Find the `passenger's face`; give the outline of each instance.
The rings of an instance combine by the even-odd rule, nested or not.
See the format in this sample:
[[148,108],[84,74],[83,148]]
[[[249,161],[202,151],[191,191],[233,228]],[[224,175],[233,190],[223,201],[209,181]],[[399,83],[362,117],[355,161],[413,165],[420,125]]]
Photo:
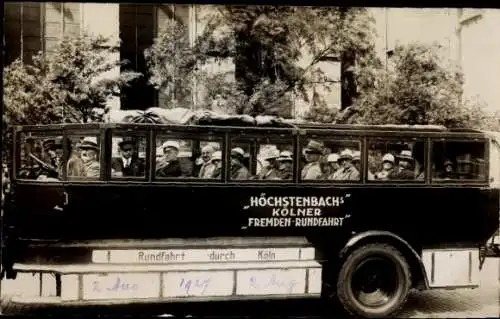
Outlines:
[[452,165],[446,165],[445,167],[445,171],[449,173],[453,171],[453,169]]
[[127,144],[123,146],[121,150],[122,154],[122,155],[125,159],[129,159],[132,156],[133,152],[133,146],[129,144]]
[[320,154],[314,153],[313,153],[306,151],[305,154],[305,158],[307,162],[315,162],[319,160]]
[[178,151],[174,148],[165,148],[164,151],[164,159],[167,161],[173,161],[177,159]]
[[55,157],[57,161],[61,161],[61,160],[63,156],[63,150],[61,149],[56,149],[55,152]]
[[91,149],[82,149],[81,152],[81,157],[83,162],[86,163],[96,160],[97,154],[95,150]]
[[279,169],[283,169],[282,170],[290,168],[292,163],[288,161],[280,161],[279,164]]
[[339,162],[340,166],[344,168],[346,168],[352,166],[352,161],[348,159],[344,159],[340,161]]
[[406,160],[400,160],[399,162],[399,166],[402,168],[408,168],[410,167],[410,163]]
[[208,150],[204,150],[201,155],[202,159],[204,162],[208,162],[211,158],[212,152]]
[[336,170],[340,167],[339,166],[337,162],[330,162],[329,164],[331,168],[331,170],[335,171]]
[[386,170],[391,170],[393,168],[393,164],[391,162],[385,161],[383,164],[383,169]]
[[239,165],[240,163],[239,159],[237,157],[233,156],[231,156],[231,164],[234,165]]

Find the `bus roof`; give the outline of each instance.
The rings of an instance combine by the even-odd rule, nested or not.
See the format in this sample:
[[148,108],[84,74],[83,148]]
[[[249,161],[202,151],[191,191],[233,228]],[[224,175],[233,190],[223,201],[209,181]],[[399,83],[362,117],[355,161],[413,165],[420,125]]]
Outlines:
[[433,125],[401,125],[397,124],[377,125],[347,124],[336,124],[308,123],[296,121],[285,120],[281,122],[257,124],[253,125],[223,120],[225,121],[211,121],[211,123],[187,124],[167,124],[145,123],[95,123],[36,125],[24,126],[16,126],[16,130],[21,131],[27,131],[32,130],[39,131],[45,129],[57,130],[72,129],[77,130],[81,129],[120,128],[141,128],[146,129],[160,127],[185,128],[189,130],[196,130],[196,128],[216,128],[225,130],[232,129],[249,129],[253,128],[274,129],[323,130],[358,131],[381,131],[392,132],[396,131],[415,132],[433,132],[437,133],[441,132],[472,133],[479,133],[486,134],[487,132],[475,129],[461,128],[447,128],[443,126]]

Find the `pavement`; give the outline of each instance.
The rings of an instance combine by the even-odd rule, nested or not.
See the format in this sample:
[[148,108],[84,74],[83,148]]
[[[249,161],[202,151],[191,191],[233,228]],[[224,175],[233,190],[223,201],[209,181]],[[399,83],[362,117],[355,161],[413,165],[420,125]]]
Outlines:
[[[410,295],[407,303],[397,317],[402,318],[463,318],[500,317],[500,258],[488,258],[480,273],[481,277],[481,287],[476,289],[438,290],[433,290],[420,292],[414,291]],[[308,318],[318,318],[345,317],[346,315],[339,305],[329,304],[321,304],[317,301],[291,302],[287,300],[275,302],[225,302],[194,304],[181,304],[154,306],[149,305],[139,308],[123,307],[119,309],[100,309],[96,308],[89,311],[115,314],[119,313],[128,314],[134,313],[145,314],[151,314],[167,316],[171,314],[216,316],[229,315],[253,315],[274,314],[280,316],[302,316]],[[27,290],[36,291],[36,287],[28,284],[29,275],[21,275],[15,280],[2,280],[2,298],[4,304],[12,295],[20,294],[23,289]],[[87,314],[88,310],[78,309],[73,309],[72,313]]]

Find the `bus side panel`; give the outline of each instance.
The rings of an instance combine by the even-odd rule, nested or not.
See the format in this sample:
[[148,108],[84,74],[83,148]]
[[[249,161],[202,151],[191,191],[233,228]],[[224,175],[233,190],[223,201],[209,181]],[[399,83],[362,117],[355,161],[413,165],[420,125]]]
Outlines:
[[[23,238],[70,240],[127,238],[135,239],[185,237],[264,236],[310,236],[318,244],[322,242],[333,250],[341,248],[353,233],[369,230],[384,230],[393,232],[412,244],[417,252],[422,246],[454,245],[458,242],[472,245],[487,240],[498,228],[498,191],[462,187],[448,188],[394,187],[364,188],[302,186],[266,186],[180,186],[152,185],[75,184],[64,187],[54,186],[19,185],[15,195],[20,198],[16,211],[15,224]],[[62,202],[61,195],[65,190],[69,202],[59,210],[57,206]],[[254,219],[265,219],[279,218],[273,223],[259,221],[257,225]],[[297,224],[295,214],[309,219]]]

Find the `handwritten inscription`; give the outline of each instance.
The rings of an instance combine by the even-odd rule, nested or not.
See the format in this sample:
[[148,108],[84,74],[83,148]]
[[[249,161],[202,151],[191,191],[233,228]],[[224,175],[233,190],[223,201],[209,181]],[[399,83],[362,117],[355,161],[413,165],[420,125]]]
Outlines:
[[136,291],[139,289],[139,285],[135,283],[130,283],[118,276],[117,276],[115,281],[110,283],[101,283],[103,282],[97,280],[93,281],[93,291],[97,293],[101,293],[104,291],[113,292]]
[[181,278],[180,282],[179,287],[186,292],[187,295],[196,294],[194,295],[199,295],[203,296],[209,285],[211,281],[211,278],[200,279],[196,279],[194,280],[185,278]]
[[305,292],[306,269],[295,269],[281,270],[269,269],[267,270],[248,270],[238,271],[237,276],[237,294],[244,295],[265,295],[288,294],[299,294]]
[[242,228],[251,227],[341,227],[350,215],[346,214],[342,216],[325,216],[324,209],[331,208],[338,208],[345,204],[347,200],[351,197],[351,193],[343,196],[285,196],[281,197],[271,196],[266,196],[266,194],[261,194],[261,196],[251,196],[249,205],[245,206],[244,209],[259,208],[270,208],[270,216],[261,218],[255,217],[248,217],[248,223]]
[[285,293],[293,293],[294,289],[297,285],[298,281],[294,279],[285,279],[285,280],[277,278],[276,274],[273,274],[269,280],[263,280],[265,281],[260,280],[258,276],[250,276],[250,285],[253,289],[262,290],[272,291],[277,289],[280,290],[284,290]]
[[164,292],[164,296],[169,297],[207,296],[228,296],[232,294],[233,289],[234,275],[232,271],[194,271],[190,272],[171,272],[163,274]]
[[123,299],[154,298],[159,296],[160,288],[160,274],[148,273],[133,274],[129,273],[110,273],[112,274],[102,275],[93,274],[83,275],[83,298],[87,300]]

